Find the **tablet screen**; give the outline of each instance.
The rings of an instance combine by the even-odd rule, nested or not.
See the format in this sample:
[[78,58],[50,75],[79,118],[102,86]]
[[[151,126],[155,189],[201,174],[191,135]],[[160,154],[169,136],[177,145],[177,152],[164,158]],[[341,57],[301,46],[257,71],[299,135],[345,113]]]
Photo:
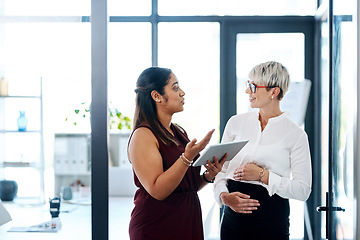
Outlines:
[[234,142],[225,143],[222,143],[211,145],[202,152],[200,156],[193,164],[193,166],[200,166],[206,164],[207,160],[209,160],[214,163],[213,157],[216,156],[219,160],[223,157],[225,153],[228,153],[227,161],[228,161],[232,160],[235,156],[248,142],[248,140],[244,141]]

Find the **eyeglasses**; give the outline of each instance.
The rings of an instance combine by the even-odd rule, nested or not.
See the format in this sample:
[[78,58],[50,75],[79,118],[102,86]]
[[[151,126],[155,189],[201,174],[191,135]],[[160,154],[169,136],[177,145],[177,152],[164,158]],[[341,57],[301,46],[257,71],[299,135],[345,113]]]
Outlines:
[[250,91],[253,93],[255,93],[257,88],[274,88],[279,86],[261,86],[254,84],[249,81],[247,81],[247,88],[250,88]]

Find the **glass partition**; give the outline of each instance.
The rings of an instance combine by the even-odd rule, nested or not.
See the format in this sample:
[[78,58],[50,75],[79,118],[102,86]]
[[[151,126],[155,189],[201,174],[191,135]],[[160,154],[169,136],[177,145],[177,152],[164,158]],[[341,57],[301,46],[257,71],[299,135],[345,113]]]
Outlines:
[[134,1],[120,0],[109,0],[107,1],[108,7],[108,16],[150,16],[151,14],[151,5],[152,1],[150,0],[138,0]]
[[[151,27],[150,23],[108,23],[108,94],[109,106],[111,110],[117,109],[121,114],[121,118],[128,117],[130,126],[132,126],[135,108],[135,95],[136,81],[142,71],[151,66]],[[123,126],[112,126],[109,130],[109,151],[110,155],[109,164],[109,239],[129,239],[128,229],[130,218],[130,214],[133,208],[133,200],[136,189],[134,182],[132,167],[127,156],[127,143],[131,129],[128,129],[123,122]],[[111,123],[113,117],[109,117]]]
[[[22,1],[18,0],[12,1],[2,0],[0,4],[0,76],[2,80],[0,102],[0,180],[16,181],[18,188],[17,195],[12,202],[1,202],[9,211],[13,220],[0,229],[1,240],[18,238],[17,232],[6,232],[11,228],[17,226],[27,227],[47,222],[51,219],[49,199],[61,198],[61,220],[65,231],[57,234],[59,238],[68,239],[69,232],[75,237],[91,238],[91,170],[91,163],[89,151],[90,129],[90,119],[88,114],[78,114],[89,108],[91,96],[91,23],[81,21],[81,15],[90,16],[90,1]],[[25,111],[26,128],[19,128],[19,111]],[[5,80],[7,88],[6,94],[2,92]],[[39,235],[34,237],[38,239],[45,237]],[[73,211],[73,215],[65,214]],[[67,16],[78,16],[73,18]]]
[[[328,190],[328,179],[329,173],[328,169],[329,167],[328,163],[329,159],[329,106],[329,75],[328,71],[329,57],[329,49],[328,37],[329,33],[328,29],[329,27],[327,21],[322,23],[321,32],[321,84],[322,88],[321,111],[322,112],[321,117],[321,135],[322,140],[321,153],[322,158],[321,161],[321,167],[322,171],[321,180],[321,188],[324,192]],[[321,221],[322,225],[321,230],[321,235],[324,239],[326,236],[326,225],[325,227],[326,219],[326,215],[322,213],[321,217]],[[326,205],[326,195],[323,193],[321,196],[322,205]]]
[[90,16],[91,4],[91,0],[78,0],[74,1],[70,0],[33,0],[29,1],[25,0],[1,0],[0,5],[4,11],[0,15],[11,16]]
[[[159,23],[159,66],[171,68],[179,80],[180,86],[185,92],[185,103],[183,112],[174,114],[172,122],[177,123],[187,131],[190,139],[196,138],[199,140],[203,138],[207,132],[212,129],[216,129],[210,143],[219,143],[219,115],[220,111],[219,106],[219,38],[220,34],[219,23]],[[212,190],[212,186],[208,185],[199,192],[203,217],[205,236],[206,239],[211,239],[211,236],[217,236],[219,227],[219,208],[214,199]]]
[[151,66],[151,23],[109,23],[108,32],[108,77],[109,81],[108,86],[108,90],[109,100],[112,106],[117,108],[123,114],[133,119],[135,107],[135,91],[137,78],[143,70]]
[[259,0],[248,1],[228,0],[199,0],[195,1],[189,0],[174,0],[176,1],[159,0],[159,15],[163,15],[168,16],[172,15],[177,16],[181,15],[185,16],[194,15],[217,15],[221,16],[232,15],[239,16],[262,15],[272,16],[279,15],[277,16],[294,15],[314,15],[316,8],[316,1],[310,0],[298,0],[294,1],[290,0],[277,0],[273,1]]
[[272,33],[250,34],[237,34],[237,47],[236,45],[237,57],[236,59],[237,63],[237,87],[238,85],[237,95],[238,99],[237,103],[237,113],[247,112],[249,109],[249,105],[248,96],[245,92],[246,88],[246,82],[248,79],[248,74],[253,67],[260,63],[268,61],[277,61],[283,64],[288,69],[290,76],[292,82],[299,82],[304,80],[304,63],[305,65],[304,56],[304,35],[301,33]]
[[[5,76],[9,86],[9,94],[22,97],[29,95],[35,99],[25,99],[26,103],[37,102],[41,109],[27,109],[28,127],[34,129],[35,139],[20,138],[33,146],[39,141],[39,149],[29,147],[39,160],[39,164],[24,168],[32,171],[25,172],[13,164],[17,162],[25,163],[26,152],[11,156],[14,160],[9,166],[0,165],[0,178],[17,178],[19,185],[19,198],[40,195],[46,202],[38,208],[47,214],[45,218],[35,214],[35,224],[48,220],[48,199],[57,196],[62,198],[66,211],[72,212],[80,218],[72,218],[70,214],[63,213],[64,227],[71,232],[76,239],[91,239],[90,187],[91,183],[90,135],[91,69],[91,22],[81,22],[82,16],[91,16],[91,0],[76,1],[40,0],[31,1],[17,0],[0,0],[0,79]],[[316,7],[316,0],[296,1],[280,0],[273,2],[259,1],[243,4],[233,0],[217,1],[160,1],[152,10],[152,0],[128,1],[108,0],[108,16],[127,16],[107,24],[107,50],[108,92],[109,106],[113,107],[132,120],[135,106],[135,82],[142,70],[153,65],[172,68],[186,94],[184,112],[175,115],[173,121],[184,127],[191,138],[202,138],[209,129],[216,129],[210,144],[220,142],[220,22],[177,22],[157,22],[160,18],[147,18],[155,8],[159,8],[158,14],[164,16],[180,16],[199,15],[227,16],[232,15],[312,15]],[[131,129],[120,130],[110,128],[109,145],[109,218],[110,238],[128,239],[128,224],[133,204],[132,171],[126,156],[126,144]],[[238,53],[239,69],[250,70],[246,64],[250,64],[248,56],[255,55],[259,61],[265,52],[246,52],[254,40],[256,44],[267,44],[277,38],[281,47],[271,54],[276,55],[281,61],[289,59],[291,74],[303,79],[304,60],[302,56],[304,50],[302,34],[276,35],[256,34],[238,35]],[[12,97],[2,96],[0,102],[0,163],[9,157],[1,149],[17,139],[18,130],[15,122],[21,109],[13,104],[5,110],[4,106],[13,101]],[[212,188],[208,186],[199,193],[202,205],[205,239],[217,239],[220,212],[213,198]],[[286,41],[298,46],[296,51],[286,45]],[[240,89],[242,73],[238,72],[238,85]],[[4,139],[4,135],[16,136],[10,141]],[[21,225],[31,225],[27,219],[22,219]],[[113,198],[125,193],[125,198]],[[85,223],[78,228],[77,222]],[[7,231],[2,228],[0,235]],[[77,205],[65,205],[69,202]],[[60,234],[64,239],[69,237]]]
[[[6,23],[1,25],[3,35],[2,42],[1,68],[0,73],[8,82],[8,98],[3,98],[5,120],[10,123],[4,126],[4,130],[13,130],[19,110],[25,109],[28,122],[28,131],[37,130],[44,133],[37,136],[39,140],[31,139],[26,144],[38,142],[32,149],[37,149],[39,157],[44,159],[34,165],[44,171],[45,179],[39,176],[34,178],[43,181],[46,199],[60,194],[60,186],[54,190],[54,179],[51,174],[54,170],[54,134],[64,132],[89,132],[89,118],[75,126],[72,121],[76,121],[74,111],[83,102],[90,102],[90,23]],[[19,198],[24,190],[28,192],[37,192],[40,185],[30,181],[23,181],[19,188]],[[17,169],[12,168],[11,173],[5,169],[5,178],[20,178],[25,174]],[[32,164],[32,156],[27,156],[26,152],[22,152],[18,160]],[[26,139],[30,134],[24,136],[16,135],[22,139]],[[44,141],[39,141],[42,136]],[[6,163],[8,159],[3,159]]]
[[[252,110],[258,110],[249,108],[248,94],[245,93],[246,87],[246,82],[248,79],[248,74],[253,67],[260,63],[268,61],[277,61],[283,64],[289,71],[290,77],[292,82],[300,82],[304,80],[304,35],[301,33],[272,33],[250,34],[241,34],[237,34],[237,59],[237,96],[237,113],[243,113]],[[290,199],[290,239],[300,239],[304,237],[304,202]],[[281,108],[291,117],[291,112],[286,112],[287,109]],[[297,119],[292,119],[296,122],[302,122]],[[286,100],[287,96],[286,95],[282,101]],[[290,85],[289,95],[292,89]]]
[[[356,148],[354,141],[356,130],[354,129],[356,116],[354,101],[356,99],[357,81],[357,52],[353,50],[357,48],[356,1],[335,1],[328,7],[332,10],[331,17],[322,23],[322,64],[321,68],[322,78],[322,127],[322,165],[324,170],[322,176],[322,186],[327,192],[322,194],[322,204],[332,209],[322,215],[322,237],[332,239],[353,239],[355,235],[354,230],[355,209],[354,198],[354,188],[356,187],[354,183],[354,148]],[[333,29],[328,29],[330,25]]]
[[212,138],[211,142],[215,143],[219,142],[219,134],[218,130],[219,126],[219,23],[159,23],[159,66],[171,68],[179,80],[181,88],[185,91],[185,104],[183,112],[173,116],[175,122],[183,126],[188,133],[190,138],[194,138],[201,139],[206,133],[212,129],[217,129]]

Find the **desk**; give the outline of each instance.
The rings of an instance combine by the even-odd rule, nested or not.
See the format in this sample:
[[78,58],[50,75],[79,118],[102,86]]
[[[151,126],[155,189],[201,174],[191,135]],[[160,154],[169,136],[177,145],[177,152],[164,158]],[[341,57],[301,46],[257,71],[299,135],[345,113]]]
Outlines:
[[[56,233],[50,232],[7,232],[12,226],[29,226],[48,221],[52,218],[49,212],[49,204],[33,206],[27,205],[21,205],[13,203],[3,202],[4,207],[8,210],[13,220],[0,227],[0,240],[12,240],[16,239],[27,240],[65,240],[91,240],[91,205],[78,205],[65,203],[61,203],[61,211],[65,211],[69,210],[71,212],[61,212],[59,216],[62,223],[62,229]],[[128,226],[133,205],[133,197],[111,197],[109,200],[109,239],[120,239],[124,240],[129,239],[128,232]]]

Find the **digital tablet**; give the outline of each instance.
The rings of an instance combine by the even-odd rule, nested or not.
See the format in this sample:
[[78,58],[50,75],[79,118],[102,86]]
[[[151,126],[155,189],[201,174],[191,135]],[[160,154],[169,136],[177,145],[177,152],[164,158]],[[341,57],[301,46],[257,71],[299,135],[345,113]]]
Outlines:
[[209,160],[214,163],[213,157],[216,156],[219,161],[226,154],[224,153],[228,153],[228,156],[226,161],[228,161],[232,160],[237,153],[248,143],[248,139],[247,141],[231,142],[227,143],[223,143],[211,145],[202,152],[200,156],[193,164],[193,166],[200,166],[206,164],[207,160]]

